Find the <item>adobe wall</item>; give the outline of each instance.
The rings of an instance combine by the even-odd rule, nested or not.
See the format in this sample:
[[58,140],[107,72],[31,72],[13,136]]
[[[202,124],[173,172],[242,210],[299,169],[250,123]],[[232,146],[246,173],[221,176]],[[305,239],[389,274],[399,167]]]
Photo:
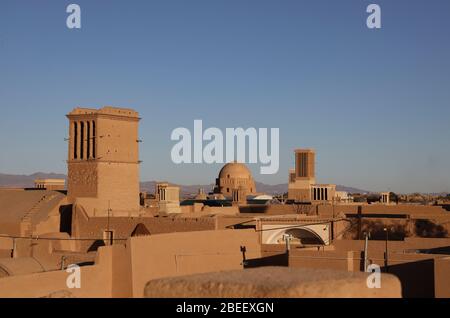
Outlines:
[[12,250],[13,246],[13,240],[12,238],[4,237],[0,237],[0,250]]
[[80,267],[81,273],[81,288],[68,288],[66,282],[70,274],[65,271],[53,271],[8,277],[4,277],[0,279],[0,298],[26,298],[49,297],[53,294],[66,295],[71,295],[75,297],[112,297],[112,249],[102,249],[98,255],[95,265]]
[[306,186],[301,184],[300,185],[296,185],[294,182],[293,184],[289,184],[288,191],[288,198],[291,199],[298,201],[307,202],[311,200],[311,194],[309,186],[309,182],[306,189],[299,188],[295,188],[298,187],[296,186],[302,187]]
[[285,204],[273,205],[263,205],[255,204],[251,205],[240,206],[239,209],[240,213],[264,213],[270,215],[296,214],[316,215],[316,205],[292,205],[288,204],[284,205]]
[[429,238],[411,237],[407,237],[409,238],[405,238],[405,240],[406,248],[411,249],[430,249],[435,248],[450,247],[450,238]]
[[239,214],[239,209],[237,206],[221,207],[208,206],[204,206],[202,209],[202,212],[207,213],[214,214],[231,215],[235,215]]
[[[348,219],[354,224],[351,230],[345,232],[344,238],[350,239],[362,239],[365,232],[371,232],[372,239],[384,239],[385,235],[384,228],[388,228],[390,232],[389,234],[392,239],[402,239],[406,237],[416,237],[437,238],[450,237],[450,214],[438,215],[434,214],[424,215],[420,214],[408,215],[407,213],[405,218],[400,215],[404,212],[392,212],[390,217],[376,217],[376,215],[381,213],[376,212],[372,214],[368,218],[367,213],[372,213],[362,209],[361,218],[358,217],[358,212],[346,212],[346,214],[354,214],[355,216]],[[387,215],[391,212],[386,211]]]
[[72,237],[79,238],[91,238],[91,240],[81,241],[78,242],[78,250],[84,251],[94,247],[93,245],[98,244],[103,245],[103,242],[96,242],[96,239],[103,239],[103,232],[107,229],[109,224],[109,229],[114,231],[114,239],[125,239],[117,242],[123,244],[139,223],[144,224],[151,234],[157,234],[175,232],[184,232],[210,230],[216,229],[216,221],[214,217],[183,218],[184,217],[109,217],[95,217],[87,218],[81,211],[74,211],[74,215],[72,223]]
[[365,238],[364,233],[369,232],[372,240],[384,240],[386,236],[384,229],[385,228],[389,229],[389,236],[391,240],[403,240],[405,237],[414,235],[414,230],[410,227],[413,225],[408,219],[400,218],[370,218],[365,217],[361,218],[353,218],[349,219],[352,225],[351,227],[344,231],[342,238],[347,239],[352,239],[356,240]]
[[434,217],[445,216],[450,217],[450,214],[440,206],[410,205],[406,205],[360,204],[337,204],[333,205],[329,204],[302,204],[298,205],[294,204],[282,204],[278,205],[248,205],[240,207],[240,213],[255,213],[278,214],[298,214],[317,215],[321,217],[330,217],[337,216],[340,214],[358,214],[359,210],[363,214],[406,214],[412,217]]
[[353,204],[349,205],[343,204],[338,204],[333,206],[331,205],[317,205],[318,212],[320,216],[333,216],[333,209],[336,216],[340,213],[351,214],[357,214],[360,209],[362,214],[405,214],[413,216],[420,216],[427,215],[431,216],[440,215],[448,215],[446,210],[439,206],[411,205],[401,205],[403,204],[396,205],[370,204],[365,204],[357,205]]
[[139,211],[140,202],[139,193],[139,165],[136,163],[118,163],[102,162],[97,164],[98,174],[98,199],[96,207],[98,211],[95,213],[106,215],[108,207],[110,206],[112,215],[117,210],[119,211],[124,210]]
[[70,203],[75,203],[76,198],[93,197],[97,197],[98,185],[98,179],[97,166],[94,162],[82,161],[76,161],[68,164],[67,189],[67,198]]
[[241,246],[246,246],[246,257],[251,258],[260,257],[260,247],[257,233],[253,230],[218,230],[216,231],[203,231],[187,233],[174,233],[130,238],[126,247],[131,250],[133,293],[133,297],[142,297],[144,293],[144,288],[147,282],[153,279],[176,276],[225,270],[243,269]]
[[40,215],[33,215],[33,223],[32,232],[34,236],[40,236],[49,233],[55,233],[60,231],[61,217],[61,209],[67,205],[67,197],[63,197],[58,204],[51,209],[40,213]]
[[[95,265],[81,267],[82,289],[69,289],[64,285],[69,274],[63,271],[56,271],[10,277],[0,279],[0,297],[43,297],[56,292],[67,291],[76,297],[141,297],[147,282],[153,279],[233,269],[242,269],[242,257],[241,246],[245,246],[247,259],[261,258],[261,249],[263,254],[281,252],[280,247],[266,246],[261,247],[258,242],[258,234],[253,230],[216,230],[185,233],[172,233],[130,238],[125,245],[117,245],[100,248]],[[411,239],[410,242],[389,242],[389,273],[396,275],[401,280],[403,297],[448,297],[450,285],[448,271],[450,259],[445,255],[402,253],[401,251],[413,246],[418,246],[428,240]],[[289,267],[331,269],[350,271],[361,271],[363,260],[362,248],[365,241],[350,241],[342,240],[331,250],[291,249],[289,260]],[[384,242],[370,241],[369,246],[369,261],[384,267]],[[448,246],[448,239],[431,239],[428,245],[437,247]],[[2,246],[9,247],[11,242],[1,241]]]
[[[403,244],[400,242],[388,242],[388,272],[398,277],[402,284],[402,289],[403,297],[433,297],[438,293],[445,293],[449,288],[435,282],[448,280],[448,266],[445,270],[442,268],[449,265],[445,262],[441,264],[441,260],[446,258],[446,255],[428,254],[404,253],[401,251],[411,246]],[[332,269],[354,271],[361,271],[364,267],[363,241],[355,241],[351,243],[335,246],[336,251],[317,251],[297,249],[291,251],[289,257],[289,266],[293,267],[308,268],[315,268]],[[370,241],[368,249],[368,258],[369,264],[378,264],[383,272],[386,270],[385,265],[385,249],[384,242],[376,242]],[[355,248],[355,250],[348,250],[351,248]]]
[[33,235],[36,236],[42,235],[48,233],[54,233],[59,231],[60,229],[60,216],[58,215],[50,215],[47,220],[46,220],[35,225],[34,229],[33,230]]
[[0,237],[0,258],[10,258],[11,256],[13,245],[13,240],[10,238]]
[[0,222],[0,234],[7,235],[16,236],[20,236],[21,232],[21,226],[20,222],[14,223],[12,223]]
[[[401,251],[417,249],[427,249],[443,247],[450,246],[450,238],[407,238],[403,241],[388,241],[388,249],[391,251]],[[336,250],[349,251],[364,251],[365,240],[347,240],[346,239],[333,241],[333,245]],[[368,245],[369,250],[381,251],[385,251],[385,241],[369,240]]]
[[382,298],[401,297],[401,289],[400,282],[394,275],[381,274],[382,288],[367,288],[367,282],[368,274],[339,271],[312,269],[297,269],[285,267],[263,267],[243,270],[228,271],[159,279],[151,281],[146,285],[145,297],[180,298],[287,298],[353,298],[357,297],[372,298]]
[[341,270],[348,271],[348,253],[344,251],[292,251],[289,256],[289,266],[292,267],[304,268],[321,269],[326,269]]
[[215,230],[213,231],[202,231],[187,233],[172,233],[130,238],[125,245],[116,245],[99,248],[95,265],[81,267],[81,289],[69,289],[66,285],[66,281],[69,274],[64,271],[54,271],[0,278],[0,297],[44,297],[56,293],[60,295],[65,291],[76,297],[143,297],[145,284],[151,279],[224,270],[242,269],[242,258],[241,246],[245,246],[247,258],[260,258],[260,247],[255,230]]
[[229,216],[218,216],[217,219],[217,228],[220,229],[233,228],[237,228],[242,227],[240,228],[251,227],[255,227],[255,218],[250,216],[249,217]]
[[450,265],[450,256],[445,258],[438,259],[434,261],[435,279],[435,297],[440,298],[450,298],[450,271],[449,273]]
[[186,205],[180,206],[181,213],[186,214],[189,216],[192,215],[210,215],[212,214],[217,215],[215,214],[224,215],[238,215],[239,213],[239,208],[236,206],[210,206],[204,205],[201,203],[195,203],[192,205]]
[[125,298],[132,297],[133,293],[132,265],[132,260],[131,249],[129,248],[129,244],[126,245],[118,244],[113,246],[103,247],[100,248],[101,250],[108,249],[112,251],[112,266],[111,297],[118,298]]

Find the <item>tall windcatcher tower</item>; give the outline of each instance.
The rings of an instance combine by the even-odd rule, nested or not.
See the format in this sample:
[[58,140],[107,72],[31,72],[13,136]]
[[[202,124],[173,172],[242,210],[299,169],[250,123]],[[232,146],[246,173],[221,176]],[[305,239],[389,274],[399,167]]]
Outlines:
[[70,125],[69,131],[68,176],[67,188],[69,202],[80,206],[91,216],[103,216],[134,215],[139,212],[139,163],[138,132],[139,114],[132,109],[105,107],[100,109],[76,108],[67,115]]
[[311,201],[311,185],[316,184],[315,175],[315,151],[311,149],[295,149],[295,170],[290,172],[288,188],[288,198],[300,201],[306,202]]
[[296,180],[302,180],[306,181],[310,184],[315,183],[315,151],[311,149],[295,149],[295,160],[296,160],[295,164]]

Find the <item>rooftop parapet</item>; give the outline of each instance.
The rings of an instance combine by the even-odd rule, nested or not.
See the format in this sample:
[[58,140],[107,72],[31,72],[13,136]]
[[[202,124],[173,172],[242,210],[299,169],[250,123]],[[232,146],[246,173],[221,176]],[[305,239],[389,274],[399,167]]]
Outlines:
[[109,106],[104,106],[103,108],[99,109],[87,108],[79,107],[75,108],[67,115],[68,117],[72,116],[83,115],[108,115],[126,117],[135,118],[139,118],[139,113],[129,108],[121,108]]

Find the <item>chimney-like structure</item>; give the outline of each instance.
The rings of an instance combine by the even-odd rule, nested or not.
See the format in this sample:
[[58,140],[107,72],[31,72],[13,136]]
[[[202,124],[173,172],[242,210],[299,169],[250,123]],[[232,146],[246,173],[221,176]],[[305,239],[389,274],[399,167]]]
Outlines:
[[311,195],[311,186],[316,183],[315,176],[315,151],[312,149],[295,149],[295,170],[290,172],[289,176],[288,193],[288,198],[296,201],[305,202],[309,202],[312,200]]
[[137,112],[131,109],[109,107],[105,107],[100,109],[76,108],[67,115],[69,122],[68,177],[67,186],[69,203],[80,204],[90,216],[104,216],[131,215],[139,213],[139,167],[138,126],[140,118]]

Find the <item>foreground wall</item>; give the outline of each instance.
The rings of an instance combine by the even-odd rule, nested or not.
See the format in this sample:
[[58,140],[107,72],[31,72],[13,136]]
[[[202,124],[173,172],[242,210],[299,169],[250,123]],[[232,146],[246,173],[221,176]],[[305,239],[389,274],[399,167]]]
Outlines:
[[445,258],[438,259],[434,261],[435,280],[435,297],[440,298],[450,298],[450,256]]
[[178,233],[172,233],[129,238],[124,245],[119,244],[99,248],[95,265],[80,267],[81,273],[81,288],[68,288],[66,284],[67,279],[71,273],[61,270],[36,273],[0,278],[0,297],[43,297],[67,295],[78,297],[143,297],[145,284],[152,279],[225,270],[242,269],[243,255],[241,251],[241,247],[245,248],[246,258],[255,258],[260,257],[260,247],[257,233],[253,230],[221,230],[217,231],[205,231]]
[[112,249],[102,249],[98,254],[95,265],[80,267],[81,288],[67,288],[67,280],[71,274],[63,270],[45,272],[0,278],[0,298],[29,298],[61,296],[78,297],[112,297]]
[[240,247],[245,247],[246,257],[251,258],[260,257],[260,247],[257,233],[253,230],[221,230],[219,231],[206,231],[186,233],[178,233],[164,234],[147,237],[131,238],[127,247],[131,254],[131,268],[134,297],[142,297],[146,283],[152,279],[225,270],[242,269],[243,256]]
[[[421,239],[413,238],[404,242],[396,241],[388,242],[388,272],[398,277],[402,283],[402,297],[450,297],[450,259],[447,255],[439,254],[423,254],[419,253],[422,247],[441,249],[450,246],[450,239]],[[364,265],[364,241],[337,240],[331,248],[327,250],[299,249],[292,249],[289,256],[289,266],[291,267],[356,271],[363,271]],[[369,264],[376,264],[380,266],[382,271],[386,272],[385,242],[377,241],[369,241],[368,252],[368,258]],[[263,246],[263,256],[270,256],[283,251],[279,248],[273,248],[269,246]]]

